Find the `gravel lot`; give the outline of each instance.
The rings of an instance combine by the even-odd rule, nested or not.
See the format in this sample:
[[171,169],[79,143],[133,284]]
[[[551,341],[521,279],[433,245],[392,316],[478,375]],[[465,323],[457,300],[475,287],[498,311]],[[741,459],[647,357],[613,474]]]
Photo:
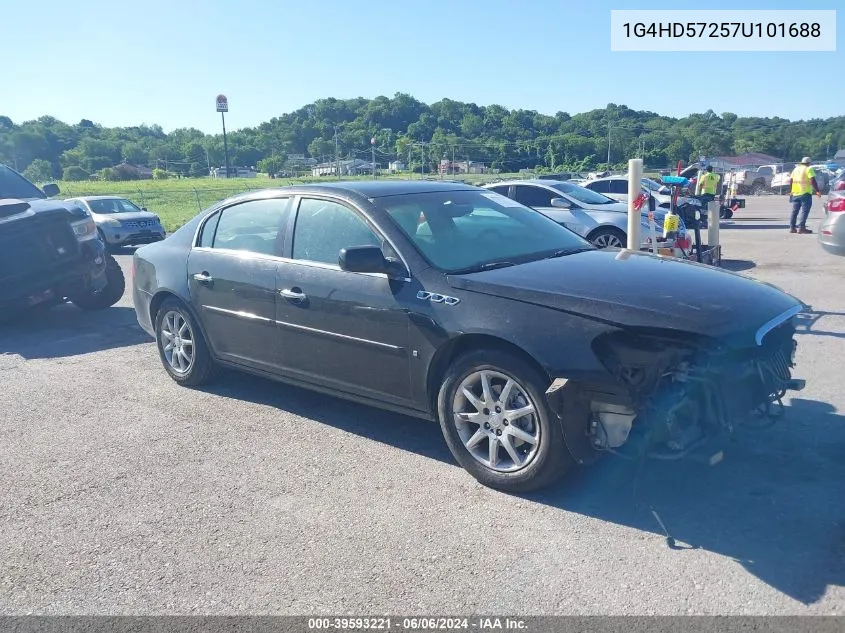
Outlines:
[[[746,432],[721,464],[649,462],[640,477],[636,499],[632,492],[633,467],[610,458],[580,471],[556,489],[524,499],[482,488],[453,462],[436,426],[254,378],[229,373],[207,390],[181,389],[166,376],[151,340],[137,326],[129,295],[116,307],[91,315],[65,305],[30,321],[0,330],[0,445],[0,612],[7,614],[304,614],[321,613],[378,614],[845,614],[845,426],[842,358],[845,347],[845,259],[824,254],[813,237],[786,233],[788,205],[783,197],[753,198],[721,232],[730,267],[780,286],[814,306],[818,314],[799,337],[797,377],[807,378],[808,388],[787,402],[786,418],[770,430]],[[677,543],[671,548],[650,508],[656,511]],[[815,229],[822,210],[816,199],[810,225]]]

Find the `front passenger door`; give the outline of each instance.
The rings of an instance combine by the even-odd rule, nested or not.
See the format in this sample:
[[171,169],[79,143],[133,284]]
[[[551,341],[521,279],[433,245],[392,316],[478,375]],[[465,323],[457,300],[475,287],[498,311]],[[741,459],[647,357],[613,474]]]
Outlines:
[[287,371],[304,380],[315,382],[357,395],[407,405],[411,398],[409,354],[409,317],[397,297],[411,292],[408,282],[388,278],[385,274],[354,273],[341,270],[338,261],[341,248],[371,245],[386,248],[384,240],[356,208],[339,201],[307,197],[302,197],[297,210],[288,259],[279,265],[277,281],[277,321],[281,360]]

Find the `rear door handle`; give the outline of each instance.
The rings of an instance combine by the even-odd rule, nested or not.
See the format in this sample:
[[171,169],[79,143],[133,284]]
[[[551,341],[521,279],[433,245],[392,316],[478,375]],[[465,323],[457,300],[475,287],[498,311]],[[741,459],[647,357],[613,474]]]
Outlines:
[[205,271],[201,273],[197,273],[193,275],[194,280],[201,284],[207,285],[213,282],[213,278]]
[[306,299],[306,295],[302,293],[300,289],[296,288],[292,288],[290,289],[283,289],[279,290],[279,294],[283,297],[290,300],[295,301],[301,301]]

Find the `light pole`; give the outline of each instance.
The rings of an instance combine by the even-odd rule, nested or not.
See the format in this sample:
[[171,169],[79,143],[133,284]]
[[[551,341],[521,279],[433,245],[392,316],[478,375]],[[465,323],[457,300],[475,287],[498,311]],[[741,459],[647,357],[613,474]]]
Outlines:
[[375,150],[375,146],[376,140],[374,135],[371,139],[372,164],[372,178],[375,179],[376,177],[376,171]]

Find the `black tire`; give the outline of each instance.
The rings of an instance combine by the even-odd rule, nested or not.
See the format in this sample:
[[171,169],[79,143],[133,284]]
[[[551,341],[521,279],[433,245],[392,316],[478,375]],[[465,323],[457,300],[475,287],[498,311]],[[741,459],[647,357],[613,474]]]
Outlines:
[[[162,364],[172,379],[180,385],[192,387],[200,386],[209,382],[215,377],[218,367],[207,344],[200,328],[189,310],[179,301],[171,298],[164,301],[159,308],[154,318],[156,344]],[[164,318],[171,313],[178,313],[189,326],[193,345],[193,360],[185,372],[179,372],[174,369],[167,357],[164,349],[165,345],[163,340],[162,329]]]
[[[454,361],[445,374],[438,394],[437,409],[440,426],[449,449],[457,462],[479,482],[488,487],[512,493],[526,493],[549,486],[565,474],[575,462],[566,447],[560,422],[550,408],[545,396],[546,385],[542,376],[526,362],[513,354],[492,349],[478,349],[460,356]],[[525,391],[534,406],[536,414],[532,416],[532,422],[539,426],[539,439],[535,455],[525,466],[512,472],[499,472],[480,462],[469,451],[461,438],[456,424],[452,403],[462,382],[472,374],[484,370],[493,371],[514,379]]]
[[108,243],[102,230],[98,228],[97,231],[100,239],[104,246],[106,253],[113,253],[115,249],[113,246]]
[[95,293],[91,293],[70,297],[71,302],[78,307],[84,310],[100,310],[105,309],[114,305],[123,297],[125,290],[125,278],[122,270],[120,266],[113,256],[106,254],[106,263],[105,273],[107,281],[106,285],[103,289]]
[[613,240],[618,240],[620,245],[615,247],[624,248],[627,246],[627,237],[625,233],[617,228],[607,227],[601,227],[592,232],[588,237],[588,241],[598,248],[607,248],[612,246],[606,242]]

